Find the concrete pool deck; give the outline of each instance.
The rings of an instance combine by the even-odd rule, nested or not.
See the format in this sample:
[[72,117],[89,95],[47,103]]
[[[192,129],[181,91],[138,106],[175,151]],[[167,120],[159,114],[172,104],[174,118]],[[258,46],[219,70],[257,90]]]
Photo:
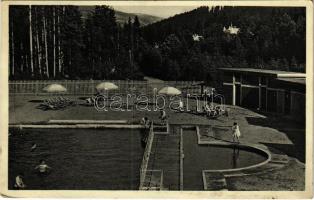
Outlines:
[[[205,117],[188,113],[181,113],[172,111],[167,109],[169,116],[169,124],[174,125],[194,126],[197,125],[202,128],[210,125],[219,129],[213,137],[203,136],[202,141],[222,140],[231,141],[232,139],[230,128],[235,120],[239,124],[242,135],[240,139],[242,143],[249,143],[257,145],[262,148],[267,148],[275,152],[282,152],[288,156],[289,162],[283,167],[274,171],[246,176],[238,176],[226,177],[225,180],[228,190],[248,190],[252,191],[257,190],[304,190],[305,184],[305,126],[273,115],[260,113],[239,107],[227,106],[230,108],[229,117],[223,116],[217,119],[210,120]],[[142,117],[146,116],[151,120],[158,120],[159,112],[145,112],[135,111],[117,112],[113,111],[103,112],[98,112],[92,107],[76,106],[64,110],[50,111],[43,111],[35,108],[38,103],[29,102],[35,99],[42,99],[47,98],[42,96],[10,96],[9,122],[15,124],[24,124],[37,123],[42,121],[57,120],[127,120],[134,124],[139,122]],[[172,166],[169,165],[169,174],[168,178],[164,177],[164,182],[171,181],[169,189],[180,190],[180,159],[176,156],[180,154],[180,149],[174,149],[168,161],[163,162],[165,163],[173,162]],[[167,150],[157,150],[161,158],[167,155]],[[174,137],[170,140],[177,145],[176,140],[180,140],[180,137]],[[170,137],[170,135],[159,135],[158,137],[163,138]],[[161,144],[164,139],[160,139],[158,143]],[[32,113],[32,118],[29,117],[29,113]],[[217,177],[221,176],[218,173]]]
[[239,168],[232,169],[216,170],[203,170],[202,173],[203,178],[204,190],[228,190],[227,181],[226,183],[226,178],[231,177],[237,177],[250,176],[258,174],[263,174],[277,170],[279,170],[287,165],[290,161],[289,157],[285,154],[277,151],[273,151],[266,146],[257,144],[249,143],[234,143],[230,141],[222,140],[212,137],[211,140],[204,139],[204,135],[201,135],[199,126],[196,126],[197,141],[199,145],[209,145],[231,147],[236,148],[247,149],[252,151],[256,151],[261,154],[266,154],[267,159],[263,162],[251,166]]
[[78,128],[82,129],[87,128],[87,129],[94,128],[94,129],[99,128],[112,128],[139,129],[143,129],[144,127],[143,125],[139,124],[130,124],[128,120],[49,120],[47,121],[39,122],[28,124],[9,124],[10,129],[11,128],[17,128],[21,129],[26,128],[32,128],[49,129],[68,128],[72,129],[74,128]]
[[[282,173],[286,169],[296,165],[304,170],[302,163],[296,161],[285,154],[273,149],[269,149],[265,146],[257,144],[239,144],[244,148],[254,148],[262,153],[267,154],[268,159],[261,163],[251,166],[241,168],[220,170],[208,170],[204,169],[198,173],[202,173],[203,180],[201,180],[205,190],[236,190],[232,184],[235,180],[239,181],[238,186],[241,186],[241,180],[245,180],[262,176],[268,176],[269,178],[276,177],[278,173]],[[158,170],[163,171],[164,174],[163,189],[170,190],[184,190],[183,177],[183,165],[184,149],[181,153],[181,146],[180,132],[182,133],[183,127],[175,125],[171,127],[171,130],[169,134],[156,134],[153,143],[151,156],[149,160],[149,170]],[[199,145],[211,144],[209,145],[228,146],[233,146],[233,143],[216,140],[217,141],[201,141]],[[263,184],[261,181],[258,185],[253,183],[241,190],[257,190],[256,188]],[[294,184],[299,184],[298,187],[302,187],[303,182],[300,178],[299,182],[294,182]],[[189,129],[193,128],[193,126],[183,126],[184,128]],[[276,191],[276,186],[271,188]],[[285,178],[288,176],[284,176],[280,178]],[[302,173],[301,169],[298,173]],[[276,182],[273,183],[275,186]]]

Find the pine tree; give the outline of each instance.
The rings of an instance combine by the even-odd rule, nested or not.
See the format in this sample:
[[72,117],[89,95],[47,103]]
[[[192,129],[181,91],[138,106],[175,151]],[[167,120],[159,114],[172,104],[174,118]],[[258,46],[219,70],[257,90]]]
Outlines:
[[[46,71],[45,73],[47,78],[49,79],[50,77],[49,67],[48,56],[48,40],[47,33],[48,35],[47,31],[48,33],[47,26],[47,18],[44,14],[43,16],[43,36],[44,40],[45,56],[45,61]],[[43,7],[43,11],[45,14],[45,10]]]
[[32,33],[33,29],[32,28],[32,7],[30,4],[29,9],[29,34],[30,50],[30,61],[31,73],[31,77],[33,77],[34,73],[33,58],[33,40]]
[[138,49],[139,47],[139,40],[141,35],[140,32],[140,23],[138,17],[139,16],[135,16],[133,24],[134,40],[135,45],[135,49]]

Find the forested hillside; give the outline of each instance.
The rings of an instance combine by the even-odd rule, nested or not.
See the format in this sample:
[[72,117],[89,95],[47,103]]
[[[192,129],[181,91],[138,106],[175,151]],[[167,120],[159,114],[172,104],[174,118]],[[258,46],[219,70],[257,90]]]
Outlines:
[[[155,16],[139,13],[127,13],[115,10],[115,16],[117,24],[123,25],[123,24],[128,22],[128,18],[130,17],[133,18],[136,16],[137,16],[141,26],[143,26],[148,25],[161,20],[162,18]],[[95,6],[82,6],[78,8],[81,13],[82,15],[82,18],[85,18],[95,10]]]
[[246,67],[305,72],[305,8],[280,8],[268,7],[264,8],[250,7],[201,7],[190,12],[185,13],[166,19],[143,28],[143,36],[150,45],[158,48],[153,47],[149,49],[150,55],[148,55],[146,60],[155,59],[154,65],[161,63],[153,69],[148,64],[142,65],[144,71],[150,75],[168,79],[192,79],[205,80],[209,81],[215,79],[217,68],[224,67]]
[[204,80],[211,83],[215,82],[217,78],[217,68],[224,67],[250,67],[305,72],[305,8],[237,7],[201,7],[192,11],[180,14],[143,27],[137,17],[131,18],[125,24],[118,23],[113,9],[106,6],[95,6],[93,11],[82,17],[82,13],[78,6],[11,6],[9,27],[10,37],[10,79],[142,79],[143,75],[147,75],[166,80]]

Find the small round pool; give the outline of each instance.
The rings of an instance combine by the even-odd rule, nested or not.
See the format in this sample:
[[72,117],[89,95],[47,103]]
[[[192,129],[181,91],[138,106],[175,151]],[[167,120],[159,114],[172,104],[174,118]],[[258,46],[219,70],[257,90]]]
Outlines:
[[252,166],[263,162],[268,159],[268,155],[264,152],[258,149],[247,147],[232,146],[224,147],[226,146],[203,145],[199,145],[197,142],[197,136],[195,130],[188,130],[183,132],[183,137],[184,159],[183,165],[184,175],[184,189],[191,190],[202,190],[203,186],[202,179],[202,170],[223,170],[240,168]]

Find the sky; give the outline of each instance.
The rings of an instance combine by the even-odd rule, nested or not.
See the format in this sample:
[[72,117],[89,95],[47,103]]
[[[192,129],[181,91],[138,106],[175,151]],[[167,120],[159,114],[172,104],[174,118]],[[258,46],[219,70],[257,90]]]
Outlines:
[[198,7],[199,6],[112,6],[114,9],[120,11],[128,13],[138,13],[151,15],[163,18],[167,18],[183,12],[189,11],[194,9]]

